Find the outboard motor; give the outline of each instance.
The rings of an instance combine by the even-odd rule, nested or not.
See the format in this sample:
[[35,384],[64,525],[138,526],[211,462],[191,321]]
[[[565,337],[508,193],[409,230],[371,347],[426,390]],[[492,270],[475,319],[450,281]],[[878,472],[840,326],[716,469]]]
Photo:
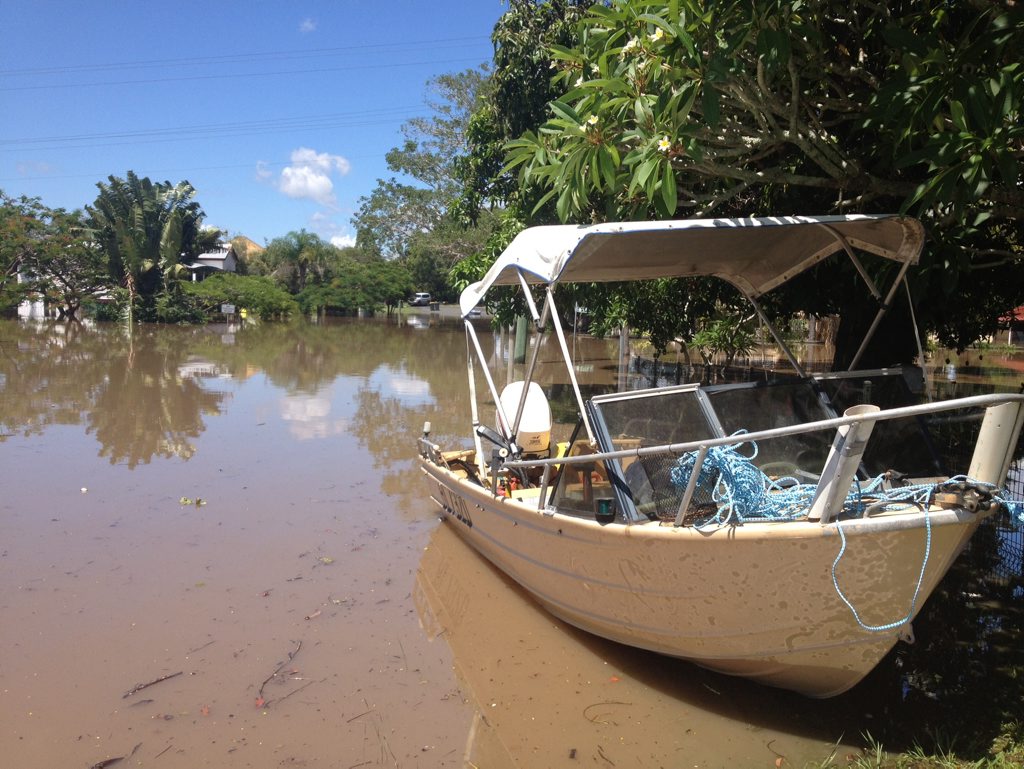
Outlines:
[[[529,382],[524,408],[515,442],[524,455],[542,455],[546,457],[549,453],[552,424],[552,418],[549,404],[540,386],[535,382]],[[506,386],[500,397],[502,409],[510,421],[515,419],[525,382],[515,381]],[[504,424],[499,411],[496,418],[500,433],[507,438],[511,438],[511,425]]]

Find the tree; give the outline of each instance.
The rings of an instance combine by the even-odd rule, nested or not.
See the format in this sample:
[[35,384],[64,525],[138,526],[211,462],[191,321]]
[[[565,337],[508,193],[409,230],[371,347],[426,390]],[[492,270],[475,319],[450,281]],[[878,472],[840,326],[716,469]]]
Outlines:
[[93,236],[107,255],[112,276],[128,289],[130,319],[138,296],[151,303],[157,293],[175,279],[183,269],[180,262],[182,254],[193,256],[200,224],[204,214],[198,203],[192,200],[196,190],[186,181],[173,185],[169,182],[155,183],[130,171],[124,180],[110,175],[107,183],[98,182],[99,195],[92,206],[87,207],[88,223]]
[[355,259],[351,253],[339,256],[333,277],[330,281],[309,286],[296,297],[303,311],[308,314],[319,314],[327,312],[349,314],[361,308],[371,310],[384,306],[389,313],[401,301],[408,297],[412,289],[412,280],[404,265],[397,261],[378,257],[367,260]]
[[233,304],[239,309],[244,308],[253,316],[261,319],[286,318],[296,313],[298,309],[295,299],[272,279],[265,276],[245,276],[228,273],[218,273],[196,283],[184,283],[183,291],[190,297],[208,314],[219,313],[222,304]]
[[499,19],[492,34],[494,49],[494,70],[484,87],[480,88],[480,102],[471,115],[466,126],[467,154],[455,160],[455,167],[462,187],[456,211],[464,221],[475,222],[481,210],[489,206],[530,209],[538,196],[529,189],[520,190],[514,174],[503,172],[506,143],[541,125],[548,117],[548,103],[566,94],[563,83],[551,81],[553,72],[548,48],[553,45],[572,46],[577,42],[577,24],[595,0],[511,0],[508,11]]
[[0,190],[0,314],[12,312],[22,300],[29,286],[20,282],[19,276],[25,256],[33,250],[41,239],[44,226],[41,214],[45,209],[39,200],[23,196],[17,199],[9,197]]
[[[566,95],[550,104],[550,120],[509,144],[509,169],[518,169],[520,185],[545,190],[534,212],[552,200],[562,221],[687,215],[908,211],[924,220],[932,237],[914,288],[923,324],[959,346],[987,331],[1005,309],[1024,300],[1024,278],[1020,269],[1024,191],[1019,182],[1019,164],[1024,154],[1024,69],[1018,60],[1024,37],[1024,11],[997,3],[904,2],[880,4],[865,0],[808,4],[791,0],[696,2],[617,0],[594,6],[579,27],[579,45],[551,47],[550,55]],[[966,293],[985,308],[982,312],[949,313],[950,298]],[[843,322],[859,314],[846,304]]]
[[58,208],[47,213],[41,238],[33,249],[25,253],[21,261],[22,270],[31,277],[33,286],[55,304],[61,317],[75,320],[84,302],[93,300],[111,287],[105,255],[88,233],[81,212],[67,212]]
[[359,247],[387,258],[404,260],[417,281],[416,288],[443,297],[452,294],[446,277],[452,264],[471,254],[488,235],[487,220],[480,229],[454,222],[451,205],[461,190],[456,161],[468,151],[466,133],[470,115],[479,106],[488,73],[487,69],[470,69],[459,73],[443,75],[428,82],[427,102],[434,114],[409,120],[402,128],[405,139],[401,147],[392,149],[387,155],[388,166],[394,173],[404,175],[406,181],[395,178],[380,180],[369,196],[361,199],[360,209],[353,219]]
[[5,304],[3,297],[9,294],[12,303],[30,291],[40,294],[57,306],[62,317],[75,318],[83,303],[110,287],[104,255],[87,231],[81,212],[68,212],[62,209],[49,209],[37,198],[22,197],[16,200],[0,194],[0,304]]
[[329,280],[332,261],[337,255],[337,249],[315,234],[302,229],[272,240],[263,253],[259,255],[260,270],[273,276],[293,293],[300,293],[311,281],[319,283]]

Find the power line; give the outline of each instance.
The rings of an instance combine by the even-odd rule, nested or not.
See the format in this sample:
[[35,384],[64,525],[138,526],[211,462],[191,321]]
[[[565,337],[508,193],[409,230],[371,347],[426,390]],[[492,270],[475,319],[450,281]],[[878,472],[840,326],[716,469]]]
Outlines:
[[67,65],[42,68],[0,70],[0,76],[24,76],[127,69],[143,69],[170,66],[188,66],[215,63],[244,63],[250,61],[264,61],[268,59],[286,60],[290,59],[317,58],[369,51],[378,51],[384,53],[392,51],[406,51],[422,47],[435,48],[440,45],[476,44],[490,38],[471,36],[429,40],[308,49],[303,51],[295,50],[256,52],[196,57],[185,57],[90,64]]
[[[222,123],[212,123],[190,126],[182,126],[101,133],[28,138],[0,139],[0,153],[28,149],[74,149],[90,147],[156,143],[170,141],[278,133],[301,130],[319,130],[396,122],[409,119],[415,110],[424,109],[426,105],[419,104],[359,111]],[[89,142],[86,144],[74,144],[74,142]],[[106,142],[104,140],[126,140]]]
[[[256,169],[259,164],[251,162],[237,164],[230,164],[184,168],[174,168],[152,169],[138,174],[142,176],[154,176],[160,174],[181,174],[199,171],[224,170],[247,168]],[[85,179],[105,180],[110,176],[109,172],[63,175],[49,175],[30,177],[24,176],[0,178],[0,182],[29,181],[39,181]],[[293,160],[283,161],[258,161],[263,167],[278,167],[291,165]],[[377,157],[376,153],[362,155],[346,155],[346,160],[360,160],[370,157]]]
[[128,80],[119,80],[78,83],[64,83],[0,87],[0,92],[8,92],[93,87],[128,85],[145,85],[158,83],[217,80],[303,74],[316,74],[374,69],[388,69],[406,67],[457,64],[465,65],[479,60],[461,59],[450,59],[378,64],[354,65],[343,67],[333,67],[274,71],[182,76]]

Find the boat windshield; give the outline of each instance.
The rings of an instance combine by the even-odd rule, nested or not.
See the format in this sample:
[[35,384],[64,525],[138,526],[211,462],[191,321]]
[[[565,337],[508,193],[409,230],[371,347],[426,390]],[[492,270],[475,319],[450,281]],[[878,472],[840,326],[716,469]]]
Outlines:
[[[830,431],[813,431],[746,442],[742,435],[835,418],[848,406],[871,402],[889,409],[914,401],[899,369],[821,377],[824,381],[796,378],[779,379],[765,382],[709,386],[691,385],[597,396],[588,403],[599,449],[607,452],[682,443],[735,435],[738,450],[770,478],[784,483],[817,483],[828,456],[834,433]],[[678,461],[678,455],[668,452],[610,461],[602,474],[610,491],[618,489],[620,509],[635,509],[638,518],[672,520],[677,516],[685,489],[673,482],[672,472]],[[927,428],[920,419],[911,418],[879,422],[859,474],[864,479],[894,468],[909,475],[935,475]],[[713,501],[698,490],[687,513],[698,515],[713,509]]]
[[[591,404],[598,430],[598,441],[602,450],[610,451],[637,446],[645,447],[687,442],[736,434],[738,443],[742,443],[742,433],[764,430],[831,418],[835,415],[819,395],[813,383],[802,379],[793,380],[707,387],[692,385],[682,387],[603,396],[594,399]],[[675,519],[684,490],[672,482],[671,473],[678,459],[673,453],[627,458],[613,468],[620,476],[637,511],[648,518]],[[800,482],[815,482],[828,454],[831,436],[821,432],[782,437],[739,448],[769,477],[793,477]],[[710,499],[701,499],[699,495],[691,503],[695,512],[713,504]]]

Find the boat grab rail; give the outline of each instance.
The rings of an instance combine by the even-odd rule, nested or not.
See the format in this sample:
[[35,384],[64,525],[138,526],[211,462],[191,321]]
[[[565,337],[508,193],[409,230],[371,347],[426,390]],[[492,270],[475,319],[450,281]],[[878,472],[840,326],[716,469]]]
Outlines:
[[766,440],[780,437],[827,430],[862,422],[884,421],[968,408],[996,406],[1013,402],[1024,402],[1024,394],[1010,393],[995,393],[883,410],[870,413],[844,416],[765,430],[685,442],[553,458],[548,459],[506,460],[503,466],[514,469],[537,467],[552,465],[560,466],[665,454],[680,455],[684,453],[719,446],[736,445],[738,437],[742,442]]

